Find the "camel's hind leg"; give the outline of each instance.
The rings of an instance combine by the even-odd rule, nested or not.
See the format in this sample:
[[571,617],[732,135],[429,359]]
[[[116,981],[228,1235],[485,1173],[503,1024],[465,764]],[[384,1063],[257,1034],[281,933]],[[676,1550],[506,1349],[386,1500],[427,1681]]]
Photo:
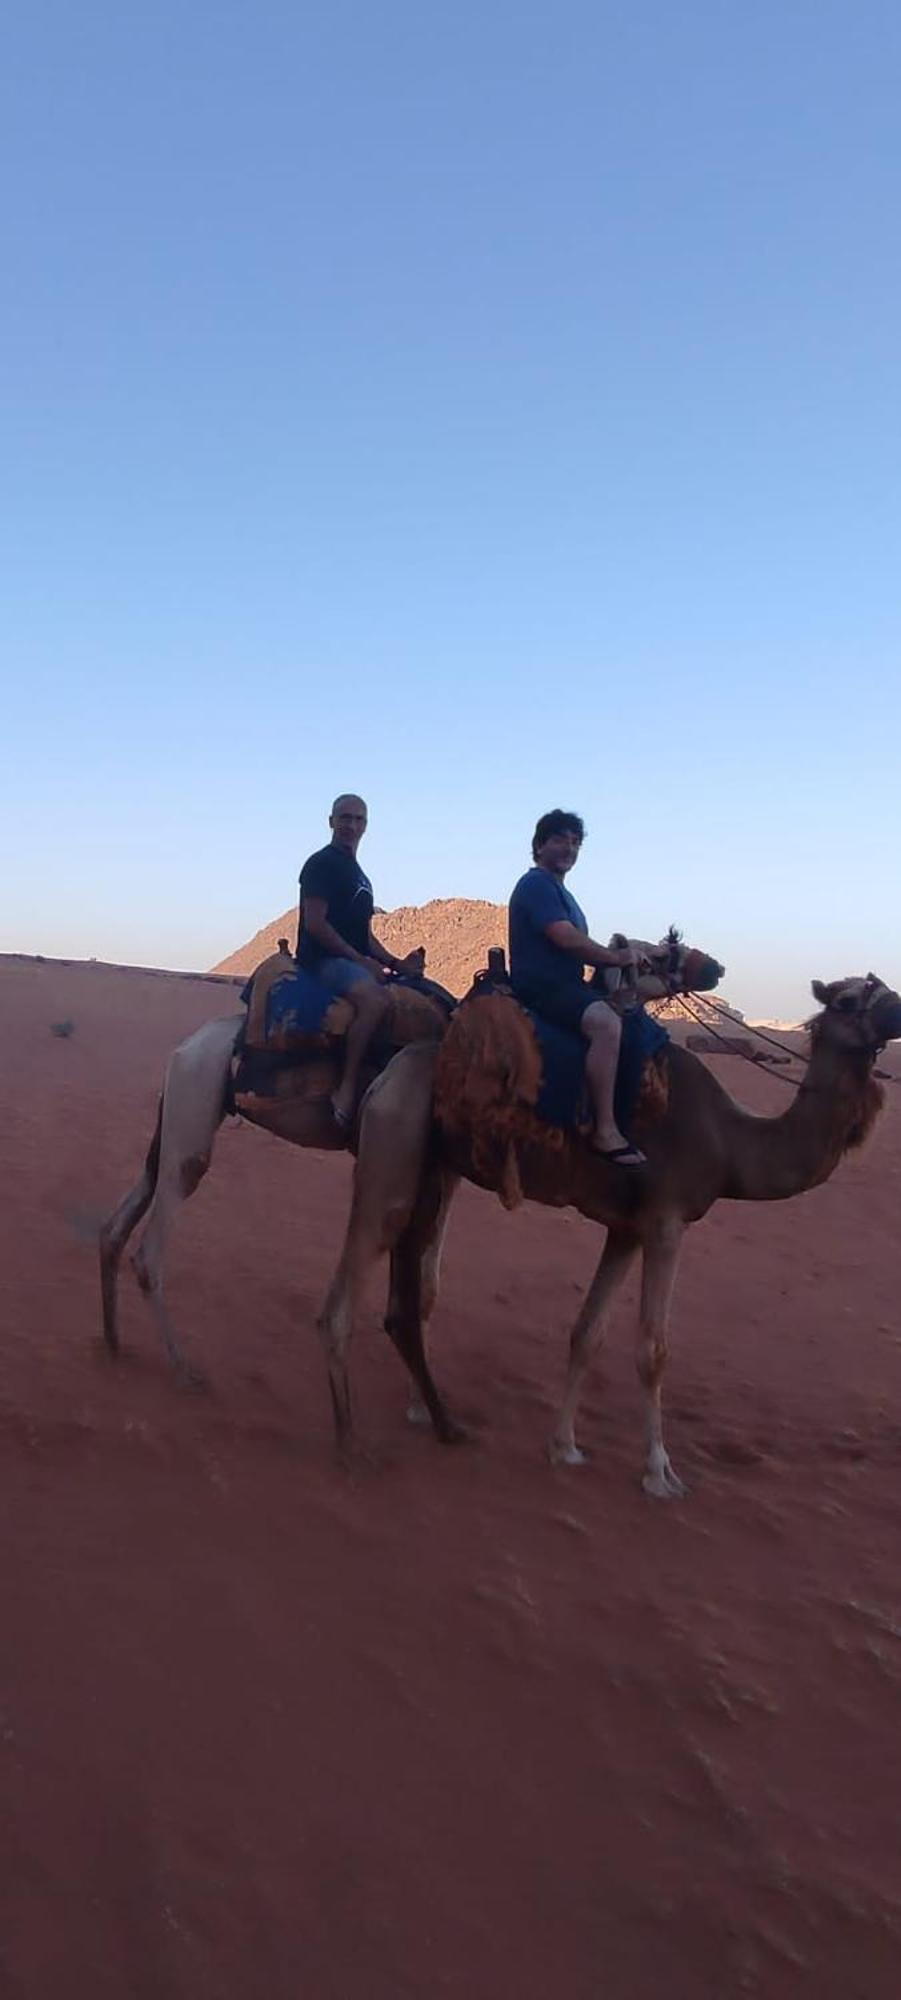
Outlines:
[[425,1348],[424,1331],[427,1306],[430,1313],[436,1298],[441,1242],[456,1181],[446,1181],[437,1165],[427,1166],[413,1217],[392,1252],[391,1292],[385,1326],[407,1367],[421,1396],[423,1407],[442,1443],[454,1443],[466,1436],[462,1427],[451,1417],[432,1379]]
[[578,1447],[575,1436],[575,1419],[585,1376],[600,1341],[612,1302],[638,1252],[638,1241],[632,1236],[610,1230],[594,1276],[571,1333],[569,1370],[564,1400],[549,1448],[550,1459],[554,1464],[577,1465],[584,1462],[584,1454]]
[[395,1247],[413,1215],[426,1159],[430,1128],[434,1045],[412,1044],[398,1053],[370,1089],[363,1102],[351,1212],[342,1253],[318,1323],[327,1359],[337,1442],[342,1451],[351,1443],[352,1417],[347,1357],[358,1303],[365,1279],[379,1256]]
[[637,1364],[639,1376],[646,1393],[648,1428],[648,1459],[642,1483],[645,1491],[655,1497],[667,1499],[683,1497],[686,1489],[674,1471],[664,1445],[661,1397],[662,1378],[668,1351],[668,1326],[670,1306],[684,1230],[682,1223],[674,1219],[666,1219],[645,1242]]
[[[432,1229],[422,1251],[420,1271],[420,1301],[422,1346],[427,1361],[429,1356],[428,1330],[438,1297],[442,1256],[450,1210],[458,1182],[458,1176],[442,1169],[437,1211]],[[391,1255],[391,1270],[389,1296],[385,1324],[390,1335],[393,1321],[397,1319],[399,1300],[399,1286],[396,1249]],[[421,1397],[414,1393],[407,1408],[407,1420],[414,1425],[427,1425],[431,1420],[430,1413]]]
[[123,1250],[133,1231],[151,1204],[156,1187],[159,1169],[162,1116],[162,1102],[161,1098],[154,1135],[139,1179],[101,1229],[99,1240],[103,1326],[104,1338],[112,1354],[119,1352],[118,1309],[118,1276]]
[[149,1155],[145,1175],[105,1227],[102,1238],[101,1257],[105,1307],[109,1288],[115,1288],[115,1274],[126,1239],[149,1205],[147,1227],[132,1261],[139,1284],[151,1303],[167,1353],[177,1370],[188,1379],[192,1377],[170,1321],[163,1293],[163,1256],[174,1216],[183,1201],[195,1190],[208,1168],[215,1136],[223,1115],[228,1072],[242,1016],[208,1022],[176,1050],[170,1061],[165,1080],[156,1146],[157,1172],[150,1202],[145,1199],[145,1182],[154,1148]]

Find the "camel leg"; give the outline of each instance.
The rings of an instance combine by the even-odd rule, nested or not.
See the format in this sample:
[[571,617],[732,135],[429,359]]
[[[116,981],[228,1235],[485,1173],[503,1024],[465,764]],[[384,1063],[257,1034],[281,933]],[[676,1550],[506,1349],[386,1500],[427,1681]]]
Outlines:
[[670,1306],[684,1229],[680,1221],[666,1220],[645,1243],[637,1363],[639,1376],[646,1393],[648,1428],[648,1460],[642,1483],[645,1491],[655,1497],[666,1499],[683,1497],[686,1489],[674,1471],[664,1445],[661,1396],[662,1377],[668,1351],[667,1337]]
[[[429,1357],[428,1329],[438,1296],[442,1256],[451,1205],[458,1183],[458,1177],[445,1171],[442,1178],[438,1210],[433,1229],[423,1249],[420,1272],[421,1333],[423,1349],[427,1362]],[[385,1325],[390,1335],[392,1319],[397,1318],[398,1294],[395,1250],[392,1254],[390,1289]],[[407,1408],[407,1420],[413,1425],[426,1425],[432,1420],[423,1400],[414,1393]]]
[[149,1221],[140,1244],[132,1259],[133,1267],[140,1289],[150,1303],[156,1323],[172,1366],[186,1382],[199,1383],[202,1378],[190,1365],[178,1341],[165,1299],[163,1283],[164,1257],[173,1220],[181,1203],[193,1193],[209,1168],[209,1156],[203,1156],[166,1164],[160,1175]]
[[572,1466],[584,1463],[584,1453],[578,1448],[575,1437],[575,1419],[584,1379],[600,1341],[612,1302],[637,1254],[639,1242],[631,1235],[610,1231],[594,1276],[571,1333],[569,1368],[565,1395],[549,1450],[552,1463]]
[[440,1185],[434,1197],[435,1205],[431,1216],[417,1217],[396,1247],[394,1257],[393,1309],[386,1320],[386,1329],[420,1392],[423,1403],[439,1440],[446,1444],[460,1441],[466,1436],[463,1428],[450,1416],[431,1375],[424,1348],[422,1318],[422,1267],[426,1230],[431,1231],[441,1198]]
[[413,1043],[397,1054],[367,1092],[362,1103],[351,1212],[341,1256],[318,1322],[327,1361],[338,1448],[346,1453],[352,1441],[352,1417],[347,1357],[359,1300],[369,1271],[382,1253],[393,1250],[413,1216],[426,1157],[431,1123],[431,1098],[435,1045]]
[[162,1104],[161,1099],[154,1133],[139,1180],[123,1199],[101,1229],[99,1239],[103,1333],[107,1346],[112,1354],[118,1354],[120,1347],[118,1323],[118,1278],[121,1259],[126,1244],[138,1223],[151,1205],[158,1177],[161,1138]]
[[175,1333],[164,1298],[163,1281],[165,1250],[174,1217],[182,1203],[195,1191],[209,1166],[215,1136],[222,1119],[229,1066],[240,1021],[233,1018],[207,1023],[175,1051],[168,1066],[163,1094],[156,1185],[144,1234],[132,1261],[138,1283],[149,1300],[169,1359],[183,1379],[196,1381],[200,1378],[188,1365]]

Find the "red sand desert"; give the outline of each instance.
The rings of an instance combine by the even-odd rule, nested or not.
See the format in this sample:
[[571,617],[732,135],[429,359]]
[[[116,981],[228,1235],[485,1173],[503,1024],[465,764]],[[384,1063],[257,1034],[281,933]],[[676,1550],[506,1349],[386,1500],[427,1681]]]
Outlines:
[[[575,1215],[527,1208],[508,1218],[493,1198],[465,1189],[451,1225],[434,1345],[436,1372],[476,1439],[451,1452],[404,1424],[405,1384],[372,1296],[352,1360],[358,1424],[370,1455],[352,1479],[335,1465],[325,1372],[313,1324],[343,1235],[350,1162],[298,1152],[237,1123],[223,1129],[211,1174],[181,1216],[170,1263],[170,1304],[209,1389],[184,1393],[171,1378],[143,1300],[125,1278],[121,1363],[100,1347],[94,1233],[144,1156],[166,1053],[190,1028],[235,1004],[231,982],[9,958],[0,963],[4,1090],[2,1434],[6,1524],[2,1582],[0,1984],[5,2000],[464,2000],[634,2000],[758,1994],[769,2000],[888,2000],[901,1988],[901,1602],[901,1329],[898,1312],[901,1092],[895,1089],[869,1146],[820,1190],[780,1207],[722,1206],[690,1235],[677,1295],[668,1394],[670,1452],[692,1493],[684,1505],[655,1505],[640,1493],[640,1402],[631,1362],[631,1292],[585,1400],[586,1469],[553,1472],[543,1452],[565,1368],[566,1328],[597,1256],[597,1232]],[[788,1094],[773,1076],[724,1060],[723,1080],[754,1107],[779,1109]]]

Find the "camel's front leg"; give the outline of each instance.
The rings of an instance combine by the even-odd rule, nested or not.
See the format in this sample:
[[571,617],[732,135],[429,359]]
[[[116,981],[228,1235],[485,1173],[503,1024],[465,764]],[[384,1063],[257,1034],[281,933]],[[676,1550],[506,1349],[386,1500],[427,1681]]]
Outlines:
[[575,1418],[584,1378],[600,1340],[609,1308],[637,1253],[639,1243],[631,1236],[611,1231],[608,1235],[597,1269],[571,1333],[569,1370],[565,1395],[555,1431],[549,1446],[549,1455],[554,1464],[577,1465],[584,1462],[584,1457],[575,1440]]
[[657,1225],[645,1242],[637,1368],[647,1396],[648,1437],[648,1460],[642,1483],[645,1491],[655,1497],[667,1499],[683,1497],[686,1489],[674,1471],[663,1443],[661,1392],[662,1377],[668,1351],[667,1338],[670,1306],[685,1225],[672,1217]]
[[327,1357],[337,1443],[345,1455],[352,1442],[352,1417],[347,1357],[358,1304],[367,1275],[380,1255],[395,1248],[413,1216],[426,1158],[431,1117],[431,1095],[435,1045],[411,1044],[396,1055],[372,1086],[363,1101],[351,1212],[340,1261],[318,1322]]

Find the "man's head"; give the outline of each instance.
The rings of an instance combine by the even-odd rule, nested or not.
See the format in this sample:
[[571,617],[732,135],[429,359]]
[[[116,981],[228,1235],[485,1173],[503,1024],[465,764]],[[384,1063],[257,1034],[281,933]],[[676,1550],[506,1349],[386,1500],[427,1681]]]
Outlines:
[[334,802],[328,822],[332,830],[332,844],[341,847],[354,854],[366,829],[368,817],[366,804],[359,796],[351,794],[337,796]]
[[552,873],[562,876],[573,866],[578,857],[585,834],[584,823],[578,815],[561,809],[555,809],[545,814],[538,820],[532,842],[533,860]]

